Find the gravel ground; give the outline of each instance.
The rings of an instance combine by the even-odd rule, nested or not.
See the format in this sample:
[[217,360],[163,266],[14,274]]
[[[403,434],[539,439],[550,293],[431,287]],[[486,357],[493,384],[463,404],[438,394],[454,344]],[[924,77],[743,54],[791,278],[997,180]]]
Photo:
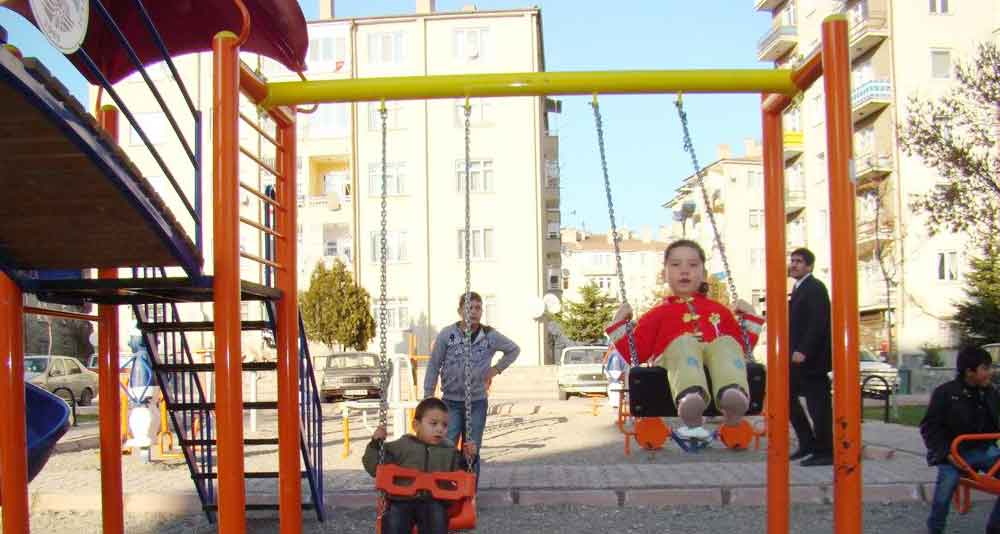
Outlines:
[[[619,532],[624,533],[676,534],[713,533],[766,533],[766,511],[762,508],[729,507],[639,508],[601,508],[577,506],[492,508],[481,511],[480,526],[475,532],[482,534],[520,533],[579,534],[584,526],[589,533]],[[886,504],[866,506],[864,513],[864,532],[872,534],[914,534],[923,532],[927,508],[924,504]],[[180,517],[130,516],[125,527],[128,533],[202,533],[215,532],[215,527],[208,524],[202,516]],[[322,525],[307,514],[304,533],[372,533],[374,509],[341,511]],[[99,514],[54,513],[32,516],[32,527],[35,532],[58,533],[99,532],[100,518]],[[797,534],[828,534],[833,532],[832,511],[830,506],[802,505],[794,508],[791,514],[790,532]],[[967,516],[952,515],[948,532],[953,534],[980,533],[984,531],[988,507],[981,503]],[[251,520],[248,531],[254,533],[277,533],[278,527],[276,520]]]

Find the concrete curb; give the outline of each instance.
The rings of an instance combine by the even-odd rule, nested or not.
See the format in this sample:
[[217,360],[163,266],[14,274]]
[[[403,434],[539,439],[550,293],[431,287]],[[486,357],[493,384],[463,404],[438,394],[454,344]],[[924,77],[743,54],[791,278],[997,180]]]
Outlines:
[[100,436],[96,435],[85,435],[59,441],[56,445],[54,451],[56,453],[70,452],[100,448]]
[[[607,507],[680,506],[717,506],[734,507],[745,506],[764,507],[767,503],[767,491],[765,487],[678,488],[650,489],[549,489],[519,488],[482,490],[478,496],[478,505],[483,508],[500,508],[516,506],[537,506],[570,505]],[[126,513],[139,514],[190,515],[201,513],[201,505],[197,495],[193,493],[135,493],[124,496]],[[32,512],[98,512],[101,508],[101,496],[97,494],[43,493],[31,493],[30,501]],[[899,483],[895,484],[876,484],[864,486],[864,501],[871,503],[904,502],[926,502],[933,492],[933,484]],[[341,509],[374,508],[377,495],[372,491],[339,491],[326,494],[326,509],[331,512]],[[832,501],[833,489],[829,485],[815,486],[793,486],[789,497],[793,503],[830,505]],[[274,496],[253,493],[248,496],[248,502],[273,502]],[[980,501],[991,497],[974,492],[973,500]]]

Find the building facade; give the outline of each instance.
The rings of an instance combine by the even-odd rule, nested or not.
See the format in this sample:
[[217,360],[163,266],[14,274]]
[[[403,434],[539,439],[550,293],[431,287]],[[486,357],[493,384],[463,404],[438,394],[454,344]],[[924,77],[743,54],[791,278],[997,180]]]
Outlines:
[[[781,67],[794,67],[819,50],[821,20],[832,13],[845,13],[849,22],[849,42],[852,65],[852,113],[854,124],[854,175],[857,186],[856,215],[861,347],[879,350],[892,339],[893,350],[908,351],[924,346],[951,348],[958,344],[958,333],[952,321],[954,304],[964,299],[963,287],[970,251],[965,236],[948,233],[929,235],[926,216],[910,208],[913,198],[930,190],[938,181],[937,173],[918,159],[902,154],[895,134],[906,119],[908,97],[932,98],[944,94],[955,85],[954,63],[972,56],[976,43],[993,38],[1000,25],[1000,6],[995,2],[932,0],[909,2],[894,0],[753,0],[755,10],[770,13],[773,28],[758,42],[758,58]],[[826,124],[822,82],[817,82],[786,113],[783,121],[787,187],[801,187],[803,195],[786,199],[790,241],[792,235],[802,234],[802,242],[815,252],[821,279],[830,266],[829,200],[826,161]]]
[[[523,350],[518,365],[537,365],[547,362],[544,328],[532,315],[533,305],[548,291],[560,291],[558,139],[549,134],[546,98],[538,97],[472,99],[470,123],[471,179],[471,284],[485,299],[485,320],[516,341]],[[427,353],[437,332],[458,318],[457,301],[465,286],[464,209],[465,103],[463,99],[386,102],[387,230],[388,351],[406,353],[413,334],[418,352]],[[436,12],[433,1],[419,0],[413,14],[336,20],[332,2],[321,2],[320,19],[309,23],[308,80],[507,72],[536,72],[545,70],[539,9],[479,11],[471,5],[458,12]],[[379,246],[382,145],[381,101],[320,105],[311,113],[298,113],[298,286],[305,291],[317,262],[343,261],[377,304],[379,289]],[[182,57],[177,63],[205,118],[204,151],[211,153],[211,55]],[[247,54],[243,59],[270,81],[299,79],[270,60]],[[274,162],[274,149],[241,124],[242,143],[264,162]],[[244,157],[240,167],[242,180],[263,189],[274,181]],[[240,247],[251,255],[263,254],[260,236],[243,226]],[[166,130],[162,116],[153,113],[139,118],[144,127]],[[242,208],[256,219],[261,203],[243,192]],[[243,266],[245,280],[261,276],[261,267],[248,259]],[[162,153],[180,157],[180,146],[160,146]],[[204,159],[204,176],[211,177],[211,158]],[[260,311],[247,304],[247,317],[259,317]],[[210,245],[206,250],[206,266],[211,270]],[[211,195],[210,180],[206,180],[205,195]],[[243,112],[253,117],[255,110],[248,106]],[[144,98],[137,90],[130,102]],[[212,230],[207,226],[203,234],[210,240]],[[129,80],[119,84],[127,94]]]

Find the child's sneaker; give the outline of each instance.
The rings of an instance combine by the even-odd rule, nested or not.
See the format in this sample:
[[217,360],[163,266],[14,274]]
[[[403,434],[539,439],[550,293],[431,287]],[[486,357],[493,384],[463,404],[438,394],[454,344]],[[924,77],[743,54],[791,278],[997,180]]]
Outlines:
[[675,431],[680,439],[702,441],[709,441],[712,435],[703,427],[695,427],[681,426]]

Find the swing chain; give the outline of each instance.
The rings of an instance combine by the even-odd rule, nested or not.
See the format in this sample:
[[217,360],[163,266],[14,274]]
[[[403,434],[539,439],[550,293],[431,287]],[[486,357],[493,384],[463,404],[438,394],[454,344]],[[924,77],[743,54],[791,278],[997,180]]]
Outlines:
[[[726,277],[729,292],[731,300],[734,305],[738,300],[738,295],[729,264],[724,243],[721,238],[704,179],[704,171],[699,164],[690,134],[687,114],[684,110],[682,100],[679,96],[675,104],[682,127],[683,141],[683,149],[689,153],[703,198],[705,207],[713,233],[714,242],[719,251]],[[741,319],[740,323],[744,352],[747,359],[751,358],[749,338],[746,330],[745,321]]]
[[[465,349],[464,376],[465,393],[464,412],[463,447],[471,437],[472,424],[471,389],[472,332],[471,321],[471,252],[470,248],[471,240],[471,120],[471,106],[468,98],[466,98],[464,109],[464,157],[465,213],[465,234],[464,239],[465,255],[465,293],[463,309],[463,318],[465,327],[464,340]],[[467,468],[471,472],[473,468],[472,462],[468,462]]]
[[[628,305],[622,265],[620,246],[621,239],[617,229],[606,154],[606,150],[602,118],[596,96],[591,103],[597,131],[600,157],[613,241],[616,267],[620,294],[623,305]],[[629,349],[630,366],[634,367],[638,365],[638,360],[633,330],[633,323],[630,319],[625,325]]]
[[[385,428],[387,424],[387,391],[389,387],[389,370],[387,362],[387,313],[386,309],[387,299],[387,209],[387,164],[386,160],[387,148],[387,110],[384,101],[379,110],[381,125],[381,178],[380,247],[380,290],[378,303],[379,337],[379,373],[380,378],[379,427]],[[385,452],[383,440],[379,447],[378,464],[384,463]],[[384,499],[384,495],[380,493],[380,499]]]

